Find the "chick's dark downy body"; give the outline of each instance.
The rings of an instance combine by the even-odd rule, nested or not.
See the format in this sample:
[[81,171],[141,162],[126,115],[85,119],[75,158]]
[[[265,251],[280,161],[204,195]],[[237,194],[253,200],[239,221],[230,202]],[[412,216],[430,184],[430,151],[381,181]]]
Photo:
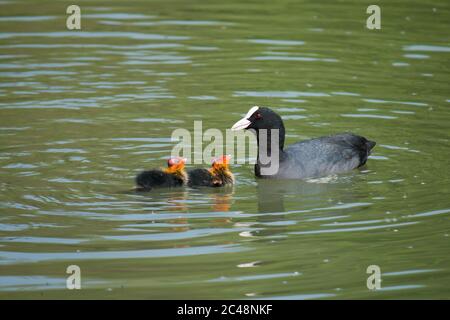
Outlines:
[[188,177],[185,171],[184,167],[186,159],[182,158],[170,158],[168,161],[168,167],[163,170],[155,169],[144,171],[137,175],[135,181],[137,186],[137,190],[142,191],[148,191],[154,188],[166,188],[179,187],[184,185],[187,183]]
[[182,186],[186,181],[180,176],[165,172],[161,170],[155,170],[150,170],[142,172],[136,176],[136,184],[139,190],[146,190],[148,191],[154,188],[169,188]]
[[193,169],[188,171],[188,186],[193,187],[199,187],[203,186],[208,187],[214,187],[219,186],[218,182],[208,169],[200,168],[196,168],[198,169]]
[[229,168],[229,164],[230,156],[221,156],[213,161],[211,168],[207,169],[201,168],[195,169],[188,171],[189,180],[188,185],[191,187],[199,187],[203,186],[210,187],[220,187],[234,184],[234,178]]

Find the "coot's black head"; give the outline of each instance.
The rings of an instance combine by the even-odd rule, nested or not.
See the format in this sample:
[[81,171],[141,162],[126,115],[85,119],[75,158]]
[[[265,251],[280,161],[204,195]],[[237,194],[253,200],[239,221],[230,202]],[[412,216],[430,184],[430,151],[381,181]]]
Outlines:
[[258,130],[259,129],[279,129],[284,128],[283,122],[280,116],[272,110],[270,108],[254,106],[248,112],[244,118],[235,123],[231,129],[233,130],[252,129]]
[[244,130],[253,129],[258,132],[258,130],[263,129],[271,130],[276,129],[280,130],[279,133],[280,147],[283,148],[284,142],[285,130],[283,122],[280,116],[275,112],[269,108],[263,107],[253,106],[248,112],[242,119],[237,122],[232,126],[231,130]]

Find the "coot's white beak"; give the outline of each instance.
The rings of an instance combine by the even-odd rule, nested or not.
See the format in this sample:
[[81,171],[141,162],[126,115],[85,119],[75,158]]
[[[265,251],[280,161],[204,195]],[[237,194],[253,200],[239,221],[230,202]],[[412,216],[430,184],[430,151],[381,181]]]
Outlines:
[[232,126],[231,130],[235,131],[240,130],[242,130],[248,127],[251,123],[252,122],[245,118],[243,118],[237,122]]
[[251,122],[251,121],[247,120],[252,116],[253,113],[259,109],[259,107],[254,105],[242,119],[237,122],[232,126],[231,130],[235,131],[245,129],[250,126]]

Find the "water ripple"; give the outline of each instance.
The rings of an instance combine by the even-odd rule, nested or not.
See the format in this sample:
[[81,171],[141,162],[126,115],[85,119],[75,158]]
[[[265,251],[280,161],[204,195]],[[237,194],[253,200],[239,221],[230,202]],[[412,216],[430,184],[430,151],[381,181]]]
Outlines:
[[293,272],[291,273],[284,273],[266,274],[250,275],[246,276],[230,277],[224,277],[226,276],[220,277],[215,279],[207,280],[207,282],[228,282],[243,281],[247,281],[262,280],[279,278],[294,277],[301,275],[301,273],[297,272]]
[[33,263],[47,261],[56,261],[60,260],[64,261],[93,260],[118,259],[136,259],[184,256],[239,252],[249,249],[236,245],[216,245],[214,246],[202,246],[178,248],[140,250],[118,251],[101,251],[79,252],[42,252],[38,253],[5,251],[0,251],[0,265],[23,263]]
[[352,228],[327,229],[317,230],[302,231],[294,232],[289,232],[289,234],[301,235],[310,234],[334,233],[339,232],[365,231],[377,229],[384,229],[393,227],[397,227],[411,225],[417,224],[420,222],[404,222],[406,223],[389,224],[377,226],[358,227]]
[[33,38],[38,37],[61,38],[111,38],[115,39],[120,38],[126,38],[136,40],[187,40],[191,37],[183,36],[170,36],[157,34],[153,34],[133,32],[118,32],[108,31],[100,32],[86,31],[81,32],[15,32],[4,32],[0,34],[0,39],[5,39],[21,37],[28,37]]

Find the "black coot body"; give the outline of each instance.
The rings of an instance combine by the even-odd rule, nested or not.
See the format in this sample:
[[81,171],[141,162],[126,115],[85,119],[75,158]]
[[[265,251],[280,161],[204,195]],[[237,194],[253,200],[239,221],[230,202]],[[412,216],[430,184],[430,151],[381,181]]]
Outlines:
[[[365,164],[372,149],[376,143],[365,138],[351,133],[345,133],[302,141],[292,144],[284,149],[285,131],[284,124],[280,116],[272,110],[267,107],[256,107],[251,108],[247,115],[233,126],[231,130],[254,129],[257,136],[258,148],[261,148],[259,134],[262,129],[267,129],[267,139],[261,143],[265,143],[264,148],[270,157],[274,150],[279,152],[279,163],[277,172],[269,174],[264,174],[265,167],[260,160],[260,156],[259,151],[257,162],[255,165],[255,175],[259,177],[268,178],[276,178],[299,179],[326,176],[351,170],[359,167]],[[278,143],[272,144],[271,133],[271,129],[278,129],[279,134]]]
[[143,191],[149,191],[154,188],[169,188],[182,186],[184,184],[184,180],[180,177],[173,174],[164,172],[161,170],[148,170],[141,173],[137,175],[135,180],[138,190]]

